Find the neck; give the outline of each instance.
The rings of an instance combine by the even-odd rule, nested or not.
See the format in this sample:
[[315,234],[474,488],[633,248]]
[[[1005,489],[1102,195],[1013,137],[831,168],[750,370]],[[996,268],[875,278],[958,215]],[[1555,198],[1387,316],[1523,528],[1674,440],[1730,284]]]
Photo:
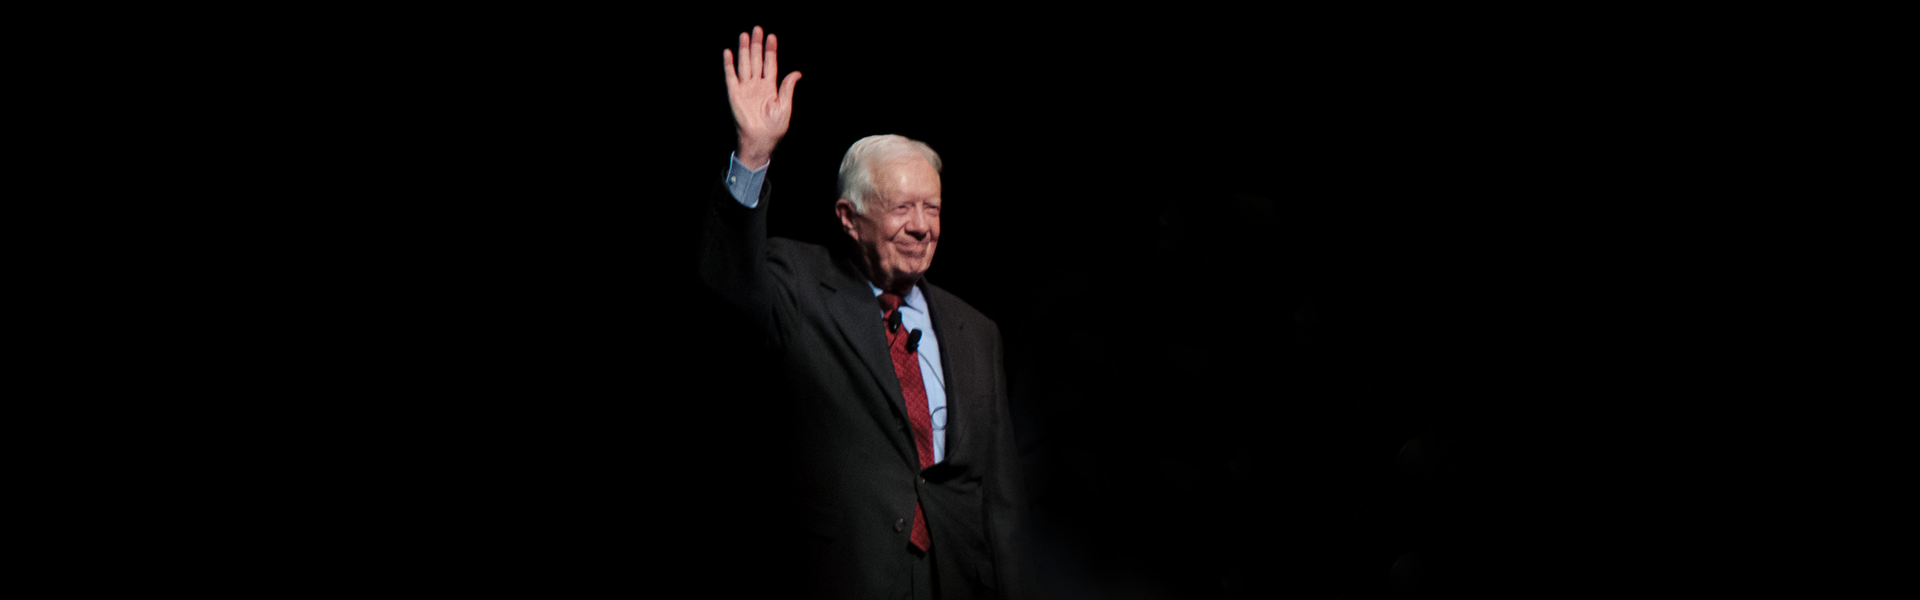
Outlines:
[[891,292],[904,297],[919,280],[921,275],[899,275],[889,278],[879,266],[879,257],[874,253],[855,245],[852,249],[856,258],[852,261],[864,277],[875,286],[886,292]]
[[890,280],[883,276],[878,276],[878,269],[866,264],[861,264],[863,273],[872,284],[885,292],[889,292],[905,297],[918,281],[918,277],[900,276]]

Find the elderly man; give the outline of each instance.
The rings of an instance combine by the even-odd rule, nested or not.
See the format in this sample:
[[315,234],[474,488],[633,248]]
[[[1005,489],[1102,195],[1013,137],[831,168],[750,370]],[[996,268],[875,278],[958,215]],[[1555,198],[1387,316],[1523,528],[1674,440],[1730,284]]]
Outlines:
[[777,85],[777,39],[757,28],[740,36],[738,54],[723,50],[727,87],[737,127],[738,147],[709,201],[701,255],[702,279],[754,326],[767,362],[741,366],[744,375],[773,379],[775,392],[742,409],[777,416],[763,471],[785,475],[766,498],[765,535],[749,546],[767,551],[751,564],[796,571],[792,582],[776,583],[797,595],[830,598],[1027,598],[1021,522],[1025,508],[1008,407],[999,328],[992,320],[923,277],[939,245],[942,204],[939,156],[925,144],[898,136],[871,136],[852,144],[839,168],[840,196],[834,207],[848,242],[831,248],[766,236],[770,153],[789,128],[797,71]]

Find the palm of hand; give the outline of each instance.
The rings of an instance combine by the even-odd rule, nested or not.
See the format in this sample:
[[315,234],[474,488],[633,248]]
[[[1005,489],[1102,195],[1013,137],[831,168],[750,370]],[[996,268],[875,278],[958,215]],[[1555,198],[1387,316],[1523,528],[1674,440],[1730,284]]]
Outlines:
[[777,87],[777,38],[771,35],[764,36],[764,58],[761,28],[755,27],[751,36],[743,32],[739,39],[739,53],[736,66],[736,55],[730,50],[723,51],[729,98],[739,137],[741,159],[751,167],[756,167],[769,156],[774,146],[787,132],[792,112],[793,89],[801,74],[797,72],[790,73]]

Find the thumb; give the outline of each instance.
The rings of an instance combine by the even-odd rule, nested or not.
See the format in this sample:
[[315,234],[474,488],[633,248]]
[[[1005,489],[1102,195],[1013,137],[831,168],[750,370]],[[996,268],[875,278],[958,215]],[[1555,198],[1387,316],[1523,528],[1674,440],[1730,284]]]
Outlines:
[[783,102],[790,103],[795,85],[802,75],[799,71],[794,71],[784,78],[779,92],[779,96]]

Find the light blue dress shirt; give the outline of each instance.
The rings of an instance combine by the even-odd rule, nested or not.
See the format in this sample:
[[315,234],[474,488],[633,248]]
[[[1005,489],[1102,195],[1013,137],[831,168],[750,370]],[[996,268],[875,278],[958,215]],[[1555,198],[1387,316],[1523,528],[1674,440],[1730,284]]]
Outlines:
[[[909,330],[918,329],[923,332],[916,351],[927,397],[928,409],[931,418],[932,442],[935,463],[943,462],[948,417],[946,406],[946,395],[938,341],[933,330],[926,300],[920,288],[916,284],[902,300],[901,317],[903,326]],[[759,169],[748,169],[737,161],[737,156],[731,156],[727,184],[730,192],[739,203],[749,208],[755,208],[768,165],[764,165]],[[883,291],[869,281],[870,291],[876,299]],[[878,317],[885,318],[877,300],[874,305]]]
[[766,171],[770,164],[763,165],[758,169],[749,169],[737,161],[737,155],[730,155],[730,162],[727,185],[734,198],[744,206],[748,208],[755,208]]
[[[923,332],[915,353],[918,357],[923,383],[925,387],[930,418],[935,464],[944,459],[945,426],[948,421],[943,374],[940,365],[939,345],[932,328],[925,298],[920,288],[916,284],[902,300],[901,311],[902,326],[909,331],[917,329]],[[876,299],[884,291],[869,282],[869,286]],[[877,299],[874,305],[879,306]]]

